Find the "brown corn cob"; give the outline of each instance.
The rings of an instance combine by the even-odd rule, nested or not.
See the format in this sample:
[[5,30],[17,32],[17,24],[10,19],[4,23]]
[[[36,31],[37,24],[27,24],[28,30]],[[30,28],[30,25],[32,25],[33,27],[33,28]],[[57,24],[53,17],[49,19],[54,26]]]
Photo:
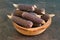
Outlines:
[[33,27],[37,27],[41,26],[41,24],[35,23],[33,23]]
[[35,11],[33,11],[39,15],[41,15],[45,14],[45,9],[41,9],[35,8]]
[[36,5],[32,6],[31,5],[19,4],[14,4],[12,5],[19,9],[25,11],[34,11],[35,9],[36,7],[37,9]]
[[19,10],[15,10],[14,13],[15,16],[23,17],[22,16],[23,11]]
[[[21,18],[24,11],[19,10],[15,10],[14,13],[15,16],[20,16]],[[37,15],[36,13],[29,12],[32,14],[36,16],[37,17],[41,18],[41,15]]]
[[41,16],[42,19],[46,21],[48,21],[49,17],[49,15],[47,14],[45,14]]
[[47,21],[48,21],[49,18],[55,16],[55,14],[45,14],[40,17],[44,20]]
[[14,16],[10,17],[9,15],[7,16],[11,18],[10,19],[17,23],[18,24],[27,28],[31,28],[33,25],[33,23],[32,22],[21,18],[16,16]]
[[22,17],[31,21],[36,23],[43,24],[46,22],[42,19],[38,17],[34,16],[34,15],[27,12],[24,12],[22,15]]

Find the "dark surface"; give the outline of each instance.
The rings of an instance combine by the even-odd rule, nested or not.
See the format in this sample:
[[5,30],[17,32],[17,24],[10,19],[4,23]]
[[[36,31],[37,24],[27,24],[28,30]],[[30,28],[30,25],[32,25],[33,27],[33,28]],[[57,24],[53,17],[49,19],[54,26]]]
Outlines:
[[[0,40],[60,40],[60,8],[59,10],[60,6],[60,0],[0,0]],[[11,14],[11,13],[14,8],[12,5],[12,3],[17,3],[30,4],[35,4],[40,8],[44,7],[45,9],[46,7],[47,12],[56,14],[57,15],[53,18],[51,26],[43,33],[40,35],[35,36],[31,37],[24,36],[18,33],[14,28],[12,24],[11,19],[10,21],[7,17],[7,14]]]

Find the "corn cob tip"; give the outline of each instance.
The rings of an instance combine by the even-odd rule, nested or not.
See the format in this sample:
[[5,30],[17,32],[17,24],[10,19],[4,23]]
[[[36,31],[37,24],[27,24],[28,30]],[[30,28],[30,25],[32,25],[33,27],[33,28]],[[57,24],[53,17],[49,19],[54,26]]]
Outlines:
[[13,6],[17,8],[19,6],[17,4],[13,4]]
[[45,21],[43,19],[42,24],[45,24]]
[[15,10],[20,10],[18,8]]
[[7,15],[7,16],[10,20],[13,16],[13,12],[11,15]]
[[35,9],[33,5],[32,8],[33,12]]
[[40,9],[43,11],[41,13],[45,14],[45,9],[44,8]]
[[50,17],[54,17],[56,15],[54,14],[49,14]]
[[38,8],[36,7],[38,6],[34,5],[33,4],[34,8]]
[[7,16],[10,20],[12,17],[11,15],[7,15]]
[[41,18],[42,15],[35,15],[40,18]]

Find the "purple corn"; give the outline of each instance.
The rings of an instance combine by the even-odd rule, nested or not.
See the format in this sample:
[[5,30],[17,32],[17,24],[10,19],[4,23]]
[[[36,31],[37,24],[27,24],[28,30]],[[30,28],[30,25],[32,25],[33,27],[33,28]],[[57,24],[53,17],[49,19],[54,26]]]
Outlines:
[[23,11],[34,11],[35,9],[36,7],[37,9],[36,5],[32,5],[34,6],[30,5],[22,4],[13,4],[13,6]]
[[42,15],[45,14],[45,9],[38,9],[36,8],[34,12],[38,14],[38,15]]
[[34,15],[27,12],[23,12],[22,17],[31,21],[36,23],[43,24],[46,22],[42,19],[38,17],[34,16]]
[[42,19],[46,21],[48,21],[49,17],[49,15],[47,14],[43,14],[45,15],[41,16]]
[[14,13],[15,16],[23,17],[22,16],[23,11],[19,10],[15,10]]
[[32,22],[21,18],[16,16],[14,16],[13,15],[12,20],[18,24],[23,26],[27,28],[31,28],[33,25],[33,23]]

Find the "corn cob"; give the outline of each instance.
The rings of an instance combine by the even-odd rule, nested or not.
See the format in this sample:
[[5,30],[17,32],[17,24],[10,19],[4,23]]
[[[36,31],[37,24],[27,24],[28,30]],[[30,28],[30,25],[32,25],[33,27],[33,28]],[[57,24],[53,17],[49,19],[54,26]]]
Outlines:
[[22,15],[23,11],[19,10],[15,10],[13,15],[17,16],[22,17]]
[[27,12],[24,12],[22,15],[22,17],[31,21],[36,23],[43,24],[46,22],[42,19],[38,17],[34,16],[34,15]]
[[21,10],[26,11],[34,11],[36,7],[37,9],[37,6],[35,5],[31,6],[31,5],[19,4],[13,4],[13,6]]
[[41,24],[35,23],[33,23],[33,27],[37,27],[41,26]]
[[49,17],[49,15],[47,14],[45,14],[41,16],[42,19],[46,21],[48,21]]
[[41,15],[45,14],[45,9],[41,9],[35,8],[35,11],[33,11],[39,15]]
[[9,14],[8,17],[16,23],[22,26],[27,28],[31,28],[33,25],[33,23],[32,22],[21,18],[22,17],[12,16],[12,18]]

